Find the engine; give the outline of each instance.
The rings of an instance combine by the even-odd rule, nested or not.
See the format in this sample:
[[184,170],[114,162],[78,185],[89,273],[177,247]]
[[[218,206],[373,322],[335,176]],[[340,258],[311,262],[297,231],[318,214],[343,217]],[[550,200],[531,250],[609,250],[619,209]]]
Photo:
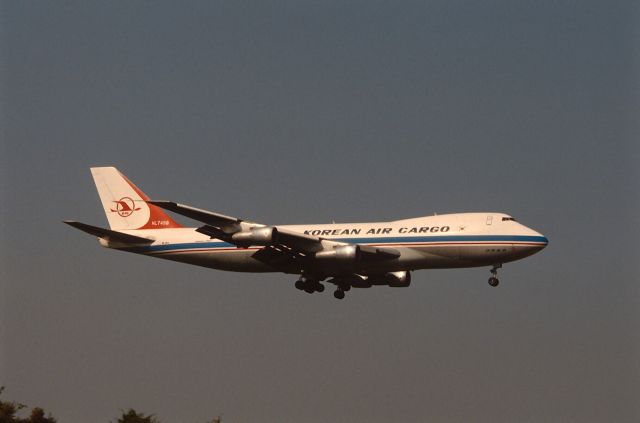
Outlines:
[[384,275],[384,277],[389,287],[408,287],[411,282],[411,276],[410,272],[406,271],[399,271],[395,272],[390,272]]
[[262,246],[271,245],[277,242],[277,229],[274,227],[254,227],[247,231],[238,232],[231,235],[231,241],[235,244],[242,247],[248,247],[254,245],[258,245]]
[[360,255],[360,251],[358,246],[354,245],[345,245],[336,248],[332,250],[324,251],[317,252],[314,258],[320,262],[330,262],[344,264],[356,263],[359,259]]
[[373,286],[406,287],[410,286],[411,278],[411,274],[407,271],[398,271],[396,272],[390,272],[385,274],[381,274],[365,276],[357,274],[337,277],[329,281],[338,285],[359,288],[369,288]]

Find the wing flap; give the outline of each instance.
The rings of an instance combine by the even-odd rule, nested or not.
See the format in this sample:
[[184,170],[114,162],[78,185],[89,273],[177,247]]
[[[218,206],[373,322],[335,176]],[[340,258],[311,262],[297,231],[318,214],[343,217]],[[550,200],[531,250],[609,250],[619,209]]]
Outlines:
[[399,251],[395,249],[386,247],[375,247],[364,245],[359,245],[359,248],[362,255],[362,259],[366,261],[380,261],[396,259],[401,255]]
[[217,227],[209,225],[205,225],[196,229],[196,232],[198,232],[208,236],[212,238],[220,239],[227,242],[231,242],[231,238],[230,234]]
[[279,245],[277,246],[268,246],[261,249],[254,253],[252,257],[274,268],[274,269],[288,273],[300,273],[304,267],[304,258],[294,251],[286,246]]

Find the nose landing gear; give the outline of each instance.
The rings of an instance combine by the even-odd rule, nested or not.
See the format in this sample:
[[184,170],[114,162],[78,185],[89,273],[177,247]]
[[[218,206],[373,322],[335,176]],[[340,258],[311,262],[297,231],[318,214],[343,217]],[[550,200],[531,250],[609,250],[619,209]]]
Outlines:
[[501,268],[503,264],[495,264],[490,271],[491,275],[492,275],[488,280],[488,284],[493,287],[497,287],[499,284],[499,280],[497,277],[497,269]]
[[340,299],[341,300],[345,298],[345,292],[349,291],[351,289],[351,285],[346,281],[338,278],[333,279],[328,282],[334,283],[336,285],[336,289],[333,294],[336,299]]

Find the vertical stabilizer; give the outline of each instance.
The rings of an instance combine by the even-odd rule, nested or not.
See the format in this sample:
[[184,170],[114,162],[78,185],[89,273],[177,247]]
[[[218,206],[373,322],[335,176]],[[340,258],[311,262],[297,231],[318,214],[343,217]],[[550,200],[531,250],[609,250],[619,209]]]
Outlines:
[[182,227],[158,207],[147,203],[149,197],[145,194],[128,179],[114,167],[92,167],[91,172],[94,180],[106,215],[111,229],[116,230],[151,229],[176,228]]

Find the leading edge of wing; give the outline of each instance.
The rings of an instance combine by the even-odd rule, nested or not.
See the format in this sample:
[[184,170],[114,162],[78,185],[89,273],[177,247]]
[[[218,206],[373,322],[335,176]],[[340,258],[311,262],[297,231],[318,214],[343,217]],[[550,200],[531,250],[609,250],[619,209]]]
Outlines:
[[156,206],[207,224],[217,227],[231,225],[237,225],[244,220],[233,217],[185,205],[170,201],[155,201],[149,200],[147,202]]

